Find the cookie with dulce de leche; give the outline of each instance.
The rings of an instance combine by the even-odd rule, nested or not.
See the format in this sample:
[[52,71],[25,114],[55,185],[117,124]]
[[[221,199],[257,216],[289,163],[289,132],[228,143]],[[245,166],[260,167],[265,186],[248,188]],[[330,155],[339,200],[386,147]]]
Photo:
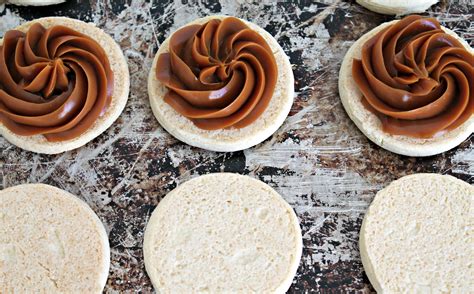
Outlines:
[[225,152],[241,150],[257,145],[269,137],[282,125],[290,110],[294,99],[294,80],[291,65],[287,56],[274,38],[267,32],[255,24],[234,17],[220,16],[209,16],[194,21],[180,28],[161,44],[153,63],[148,82],[149,97],[153,112],[159,122],[171,135],[190,145],[214,151]]
[[78,148],[101,134],[119,117],[127,102],[130,82],[127,63],[119,45],[106,33],[92,24],[64,17],[49,17],[33,20],[6,32],[0,42],[0,134],[11,143],[23,149],[39,153],[54,154]]
[[383,148],[396,153],[409,156],[428,156],[438,154],[456,147],[470,136],[474,130],[474,50],[454,32],[440,25],[436,18],[426,18],[416,15],[411,15],[400,20],[396,20],[380,25],[357,40],[347,52],[342,64],[339,77],[339,91],[342,103],[349,116],[361,131],[372,141]]

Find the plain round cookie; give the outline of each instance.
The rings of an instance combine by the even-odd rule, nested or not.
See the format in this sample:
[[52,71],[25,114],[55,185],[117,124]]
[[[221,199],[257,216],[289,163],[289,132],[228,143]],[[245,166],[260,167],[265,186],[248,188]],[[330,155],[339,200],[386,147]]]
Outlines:
[[[474,129],[474,116],[455,129],[433,138],[424,139],[398,135],[394,135],[384,132],[382,128],[382,124],[376,115],[371,112],[362,104],[361,100],[363,96],[353,78],[352,73],[352,63],[354,58],[360,59],[363,45],[371,38],[386,27],[399,21],[395,20],[390,22],[384,23],[365,34],[352,45],[344,57],[339,74],[339,94],[343,105],[347,113],[351,119],[365,136],[376,144],[385,149],[398,154],[409,156],[429,156],[445,152],[459,145],[473,133]],[[445,32],[457,38],[468,50],[474,54],[474,50],[465,41],[452,31],[444,27],[442,27]]]
[[66,0],[6,0],[7,3],[12,4],[19,6],[43,6],[54,5],[66,2]]
[[[201,129],[195,126],[192,121],[177,112],[162,99],[169,90],[156,78],[156,66],[158,58],[161,53],[169,52],[169,37],[162,43],[154,59],[148,80],[148,90],[151,107],[155,116],[162,127],[177,139],[189,145],[213,151],[224,152],[229,152],[243,150],[261,143],[278,130],[288,115],[294,100],[294,79],[291,65],[287,56],[276,40],[266,31],[255,24],[242,20],[247,26],[261,35],[266,41],[274,53],[278,69],[278,77],[273,96],[266,110],[258,119],[248,126],[240,129],[227,129],[210,131]],[[218,16],[214,15],[198,19],[188,24],[203,24],[213,19],[222,19],[228,16]]]
[[402,15],[425,12],[427,9],[438,2],[438,0],[356,0],[357,3],[370,10],[381,14],[396,15]]
[[37,153],[52,154],[56,154],[75,149],[80,147],[97,137],[107,130],[120,115],[125,107],[128,99],[130,84],[130,80],[127,62],[119,45],[106,33],[102,30],[98,28],[92,23],[87,23],[74,19],[63,17],[47,17],[34,20],[21,25],[15,29],[25,32],[35,23],[40,23],[46,28],[56,25],[62,25],[71,28],[92,38],[103,48],[107,55],[114,75],[114,89],[111,102],[104,115],[98,118],[94,124],[85,132],[79,136],[70,140],[58,142],[48,142],[45,137],[41,135],[31,136],[20,136],[13,133],[0,123],[0,135],[2,135],[11,143],[23,149]]
[[146,228],[143,247],[146,270],[156,290],[160,293],[189,293],[199,292],[220,293],[224,292],[245,293],[284,293],[289,288],[296,273],[302,253],[302,237],[297,217],[292,209],[275,190],[258,180],[235,174],[221,173],[202,176],[182,184],[168,194],[158,205],[152,214]]
[[26,184],[5,189],[0,192],[0,292],[11,293],[101,293],[106,283],[110,261],[110,252],[107,234],[100,220],[88,205],[74,195],[55,187],[43,184]]
[[368,278],[378,293],[470,293],[474,288],[473,246],[474,236],[474,217],[472,209],[474,198],[474,187],[452,176],[435,174],[415,174],[400,178],[377,193],[363,220],[359,243],[362,262]]

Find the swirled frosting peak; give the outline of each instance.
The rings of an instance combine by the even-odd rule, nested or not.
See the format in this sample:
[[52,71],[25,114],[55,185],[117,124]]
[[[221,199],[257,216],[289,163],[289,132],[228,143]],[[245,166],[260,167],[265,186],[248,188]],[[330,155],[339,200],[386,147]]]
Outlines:
[[15,134],[27,136],[43,134],[48,141],[62,141],[76,138],[90,128],[100,116],[104,114],[110,103],[113,90],[113,75],[107,55],[101,46],[93,39],[70,28],[63,26],[52,26],[47,29],[38,23],[34,23],[26,33],[15,30],[8,31],[4,36],[3,43],[0,47],[0,122]]
[[474,111],[474,56],[454,37],[443,30],[436,19],[413,15],[406,17],[381,31],[363,45],[361,60],[354,59],[352,71],[354,79],[363,95],[362,102],[381,119],[384,131],[393,134],[421,138],[430,138],[454,129],[470,118]]
[[156,76],[169,90],[163,100],[185,117],[189,118],[197,127],[207,130],[212,130],[228,128],[242,128],[251,124],[264,112],[272,98],[277,79],[277,65],[272,51],[265,39],[237,18],[227,17],[223,19],[213,19],[202,25],[197,24],[185,26],[173,34],[169,43],[169,52],[161,54],[158,58],[156,69]]

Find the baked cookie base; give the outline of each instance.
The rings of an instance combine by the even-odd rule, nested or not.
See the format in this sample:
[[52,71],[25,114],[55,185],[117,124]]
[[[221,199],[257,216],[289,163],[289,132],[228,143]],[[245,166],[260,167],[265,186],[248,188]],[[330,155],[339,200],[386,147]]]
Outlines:
[[[127,62],[119,45],[106,33],[91,23],[87,23],[74,19],[63,17],[47,17],[34,20],[21,25],[14,29],[26,32],[34,23],[40,23],[46,28],[56,25],[61,25],[69,27],[92,38],[97,41],[107,54],[114,76],[114,91],[112,97],[111,103],[103,116],[99,117],[93,125],[85,132],[79,136],[70,140],[58,142],[49,142],[43,135],[27,136],[21,136],[12,132],[0,123],[0,134],[11,143],[23,149],[37,153],[52,154],[56,154],[75,149],[81,147],[107,130],[120,115],[125,107],[128,99],[130,84],[129,72]],[[0,44],[2,43],[0,38]]]
[[[148,90],[151,107],[155,116],[163,128],[180,141],[184,142],[189,145],[213,151],[224,152],[238,151],[252,147],[264,141],[277,131],[287,117],[293,103],[294,97],[294,79],[291,65],[287,56],[275,39],[267,32],[255,24],[241,20],[248,26],[263,36],[274,53],[278,68],[278,78],[273,96],[266,110],[257,120],[247,127],[239,129],[226,129],[210,131],[200,129],[193,124],[192,121],[175,111],[172,107],[165,103],[163,99],[168,90],[156,77],[156,63],[160,54],[168,52],[169,48],[168,44],[170,39],[168,37],[161,45],[154,59],[148,80]],[[188,24],[202,24],[207,22],[212,19],[221,19],[227,16],[210,16],[202,18]]]
[[[339,74],[339,94],[343,105],[348,115],[364,135],[374,143],[385,149],[398,154],[409,156],[430,156],[445,152],[459,145],[473,133],[474,129],[474,116],[455,129],[433,138],[424,139],[386,133],[382,129],[382,124],[376,115],[367,109],[362,103],[362,94],[359,89],[352,76],[352,63],[354,58],[360,59],[363,45],[371,38],[386,27],[393,24],[399,20],[395,20],[380,25],[367,33],[360,38],[350,47],[343,60]],[[445,32],[457,38],[470,52],[474,53],[474,51],[465,41],[452,31],[443,27]]]

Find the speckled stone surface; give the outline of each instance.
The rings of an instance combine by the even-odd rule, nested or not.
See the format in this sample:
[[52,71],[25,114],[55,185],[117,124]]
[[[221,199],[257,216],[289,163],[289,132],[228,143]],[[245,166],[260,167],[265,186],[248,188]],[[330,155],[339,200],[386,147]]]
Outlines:
[[[304,241],[303,257],[290,293],[310,292],[329,293],[373,291],[364,273],[358,251],[358,233],[364,213],[377,191],[398,177],[417,172],[433,172],[453,175],[472,184],[474,180],[474,140],[472,136],[457,148],[440,155],[426,158],[409,158],[390,153],[369,142],[348,118],[340,102],[337,89],[339,66],[346,51],[356,39],[375,26],[394,18],[373,13],[351,2],[333,1],[294,4],[221,0],[217,1],[161,1],[152,3],[140,1],[71,1],[64,4],[43,8],[22,8],[0,4],[0,35],[24,21],[44,16],[69,16],[92,22],[111,34],[121,46],[128,60],[131,74],[131,95],[125,111],[114,125],[101,136],[80,149],[55,156],[44,156],[21,150],[0,138],[0,188],[26,183],[41,182],[51,184],[75,194],[86,201],[100,217],[108,231],[111,248],[111,269],[105,292],[152,292],[153,288],[144,270],[142,248],[143,232],[150,214],[161,198],[177,185],[199,175],[222,171],[246,174],[264,181],[276,189],[294,208],[301,222]],[[189,147],[177,141],[160,127],[151,112],[146,89],[148,71],[157,48],[171,32],[193,19],[215,13],[233,15],[255,22],[275,36],[289,56],[294,67],[296,96],[290,116],[282,127],[271,138],[254,148],[237,153],[215,153]],[[427,15],[435,16],[446,26],[454,30],[473,45],[474,41],[474,4],[469,1],[443,2],[431,8]]]

